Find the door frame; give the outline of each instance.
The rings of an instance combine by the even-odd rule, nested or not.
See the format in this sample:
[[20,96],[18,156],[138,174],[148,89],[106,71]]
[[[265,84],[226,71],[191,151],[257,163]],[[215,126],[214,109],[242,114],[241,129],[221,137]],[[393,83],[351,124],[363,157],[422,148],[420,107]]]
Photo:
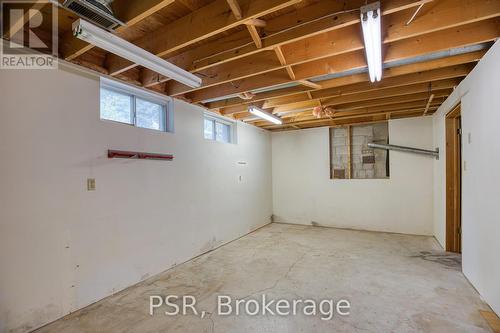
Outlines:
[[461,217],[461,210],[462,172],[461,168],[462,160],[461,106],[459,102],[450,112],[446,114],[445,121],[446,157],[445,164],[446,162],[446,251],[461,253],[462,238]]

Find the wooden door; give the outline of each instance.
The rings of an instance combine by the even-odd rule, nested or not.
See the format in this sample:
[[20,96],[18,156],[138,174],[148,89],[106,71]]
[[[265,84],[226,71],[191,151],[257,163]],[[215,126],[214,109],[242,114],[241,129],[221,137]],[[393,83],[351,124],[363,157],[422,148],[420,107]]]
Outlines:
[[462,237],[461,222],[461,167],[462,163],[461,156],[462,137],[461,122],[461,113],[460,105],[447,114],[446,119],[446,251],[461,253],[461,241]]

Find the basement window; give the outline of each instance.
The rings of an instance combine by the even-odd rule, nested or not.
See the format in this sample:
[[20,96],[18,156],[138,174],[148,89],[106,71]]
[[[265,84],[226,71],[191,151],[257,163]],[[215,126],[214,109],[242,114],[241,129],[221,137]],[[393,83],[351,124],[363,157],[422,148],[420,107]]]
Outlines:
[[120,83],[107,79],[101,78],[100,99],[100,115],[101,119],[108,120],[131,125],[137,127],[166,132],[167,131],[172,131],[172,112],[169,107],[170,103],[169,99]]
[[234,143],[234,122],[218,117],[208,114],[204,114],[204,137],[205,139],[217,141],[227,143]]
[[365,125],[353,125],[330,128],[330,179],[385,179],[389,178],[389,152],[385,150],[375,149],[368,147],[368,143],[389,144],[388,122],[383,122]]

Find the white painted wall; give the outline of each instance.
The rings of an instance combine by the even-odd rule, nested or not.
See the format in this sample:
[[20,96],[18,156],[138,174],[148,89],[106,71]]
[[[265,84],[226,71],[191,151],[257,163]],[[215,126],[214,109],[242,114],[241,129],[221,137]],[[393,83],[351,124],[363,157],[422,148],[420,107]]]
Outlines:
[[[273,200],[275,221],[288,223],[309,224],[313,221],[323,225],[347,228],[425,235],[432,235],[433,158],[425,156],[399,152],[390,152],[390,179],[377,179],[329,180],[329,147],[328,128],[318,128],[306,130],[272,133]],[[429,149],[433,149],[432,128],[432,119],[429,117],[397,120],[390,120],[389,125],[389,143]]]
[[[435,145],[440,147],[445,157],[445,115],[461,100],[463,138],[462,155],[467,168],[462,167],[462,250],[463,272],[494,311],[500,315],[500,217],[498,210],[500,199],[500,135],[500,42],[497,41],[475,68],[442,105],[434,116],[434,131]],[[444,247],[445,244],[445,159],[434,162],[435,185],[434,190],[434,234]],[[471,141],[467,140],[470,134]]]
[[[271,141],[269,132],[238,123],[238,144],[224,144],[203,139],[202,110],[182,102],[175,102],[175,133],[162,133],[99,120],[99,81],[67,70],[51,71],[5,71],[0,72],[0,178],[0,331],[24,332],[56,319],[221,244],[232,240],[269,222],[272,213],[271,174]],[[108,160],[105,153],[107,148],[172,153],[176,156],[174,162],[127,160]],[[86,192],[86,180],[89,176],[96,178],[97,192]],[[247,161],[247,166],[238,165],[237,161]]]

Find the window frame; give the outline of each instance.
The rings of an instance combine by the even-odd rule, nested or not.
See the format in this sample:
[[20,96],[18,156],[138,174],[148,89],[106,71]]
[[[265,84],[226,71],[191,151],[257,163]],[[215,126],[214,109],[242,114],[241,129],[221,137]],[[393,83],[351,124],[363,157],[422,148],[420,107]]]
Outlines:
[[[99,102],[101,101],[101,93],[102,89],[131,97],[131,117],[132,123],[127,123],[116,120],[102,118],[101,105],[99,104],[99,114],[100,120],[105,121],[132,126],[132,127],[164,133],[173,132],[173,103],[171,98],[151,92],[119,82],[107,78],[101,77],[99,91]],[[163,129],[156,129],[139,126],[137,124],[137,99],[140,99],[144,101],[159,105],[162,107],[162,119],[164,120]]]
[[[222,143],[236,144],[236,122],[227,118],[204,112],[203,117],[203,123],[202,130],[203,138],[206,140]],[[229,133],[228,142],[215,139],[217,136],[216,134],[216,123],[227,125],[229,129]],[[205,123],[206,119],[212,121],[213,127],[212,138],[205,137]]]

